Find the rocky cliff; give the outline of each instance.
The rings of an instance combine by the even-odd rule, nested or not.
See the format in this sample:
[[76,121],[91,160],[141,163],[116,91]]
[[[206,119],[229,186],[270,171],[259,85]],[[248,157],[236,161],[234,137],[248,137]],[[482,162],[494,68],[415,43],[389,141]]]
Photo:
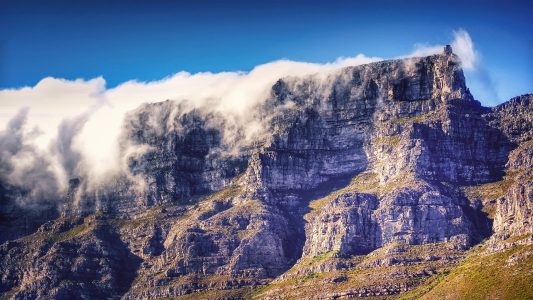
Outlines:
[[[121,297],[127,299],[174,297],[211,298],[339,297],[426,294],[424,288],[450,272],[473,251],[483,260],[486,254],[520,247],[525,263],[531,258],[532,210],[532,95],[520,96],[494,108],[485,108],[469,94],[458,58],[449,49],[440,55],[378,62],[305,77],[279,79],[271,88],[270,94],[252,113],[267,132],[251,144],[235,143],[246,128],[235,128],[236,135],[228,139],[224,116],[170,101],[144,105],[128,115],[120,142],[129,172],[97,190],[86,189],[83,178],[73,180],[59,217],[51,214],[35,233],[28,229],[20,237],[1,234],[5,243],[0,246],[0,293],[16,299]],[[2,221],[3,228],[21,231],[17,221]]]

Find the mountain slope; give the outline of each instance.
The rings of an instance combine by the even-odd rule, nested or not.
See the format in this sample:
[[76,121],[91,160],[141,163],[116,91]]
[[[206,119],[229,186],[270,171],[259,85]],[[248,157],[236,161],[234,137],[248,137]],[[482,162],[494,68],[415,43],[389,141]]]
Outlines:
[[[273,85],[269,97],[251,112],[266,130],[252,143],[237,143],[246,129],[237,127],[231,139],[223,129],[229,120],[221,115],[168,101],[143,106],[129,114],[121,140],[121,152],[130,153],[133,145],[142,150],[126,157],[129,173],[96,190],[89,189],[83,178],[74,180],[60,217],[43,224],[36,233],[0,245],[1,292],[16,298],[60,298],[75,294],[87,297],[122,297],[128,299],[168,297],[220,297],[293,298],[313,297],[334,298],[344,296],[379,297],[409,292],[430,297],[450,293],[464,265],[474,263],[470,248],[488,238],[476,259],[490,259],[498,253],[515,249],[529,258],[532,229],[531,167],[532,163],[531,95],[520,96],[492,109],[483,107],[468,92],[458,58],[448,50],[439,55],[373,63],[301,78],[282,78]],[[519,282],[532,271],[525,260],[519,260]]]

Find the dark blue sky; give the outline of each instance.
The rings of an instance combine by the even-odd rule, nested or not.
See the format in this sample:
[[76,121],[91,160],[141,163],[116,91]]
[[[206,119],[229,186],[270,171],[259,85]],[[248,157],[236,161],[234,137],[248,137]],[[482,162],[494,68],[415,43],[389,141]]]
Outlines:
[[[500,101],[514,95],[533,91],[533,1],[396,1],[260,1],[10,1],[0,0],[0,89],[35,85],[42,77],[51,76],[70,79],[103,76],[109,88],[129,79],[154,80],[184,70],[191,72],[249,70],[255,65],[282,58],[313,62],[331,61],[340,56],[352,56],[359,53],[387,58],[409,53],[416,43],[443,44],[451,40],[453,30],[464,29],[469,33],[482,57],[482,62],[496,88]],[[487,103],[499,102],[491,98]]]

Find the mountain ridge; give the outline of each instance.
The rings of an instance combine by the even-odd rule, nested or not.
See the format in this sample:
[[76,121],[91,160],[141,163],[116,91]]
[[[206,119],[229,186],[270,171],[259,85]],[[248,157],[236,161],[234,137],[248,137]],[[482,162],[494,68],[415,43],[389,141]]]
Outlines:
[[[439,55],[378,62],[345,68],[323,77],[281,78],[273,86],[268,98],[251,112],[264,127],[264,139],[252,146],[243,143],[245,127],[227,129],[225,117],[209,111],[191,110],[171,101],[144,105],[127,115],[120,150],[129,153],[131,145],[144,147],[142,151],[126,157],[130,175],[119,178],[103,190],[90,190],[82,179],[72,181],[60,218],[44,223],[33,235],[21,230],[16,221],[1,224],[9,230],[21,231],[19,240],[8,236],[0,247],[2,272],[0,292],[17,299],[121,297],[127,299],[173,297],[228,298],[382,297],[386,295],[408,295],[423,288],[430,277],[445,276],[479,246],[488,254],[521,247],[523,257],[530,257],[532,209],[531,150],[532,94],[520,96],[493,108],[485,108],[469,93],[458,58],[449,50]],[[230,151],[237,145],[242,151]]]

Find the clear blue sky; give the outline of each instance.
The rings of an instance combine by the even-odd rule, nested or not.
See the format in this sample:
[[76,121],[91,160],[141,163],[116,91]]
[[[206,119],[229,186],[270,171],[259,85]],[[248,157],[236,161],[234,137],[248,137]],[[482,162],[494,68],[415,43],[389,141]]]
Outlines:
[[[331,61],[340,56],[352,56],[359,53],[387,58],[409,53],[415,43],[442,44],[452,40],[452,31],[461,28],[469,32],[482,58],[483,65],[492,78],[500,99],[490,99],[482,102],[491,104],[522,93],[533,92],[533,1],[397,1],[210,1],[202,0],[192,1],[10,1],[0,0],[0,89],[33,85],[45,76],[51,76],[70,79],[103,76],[109,88],[130,79],[153,80],[184,70],[191,72],[249,70],[255,65],[282,58],[313,62]],[[476,96],[483,87],[473,86],[473,92]]]

